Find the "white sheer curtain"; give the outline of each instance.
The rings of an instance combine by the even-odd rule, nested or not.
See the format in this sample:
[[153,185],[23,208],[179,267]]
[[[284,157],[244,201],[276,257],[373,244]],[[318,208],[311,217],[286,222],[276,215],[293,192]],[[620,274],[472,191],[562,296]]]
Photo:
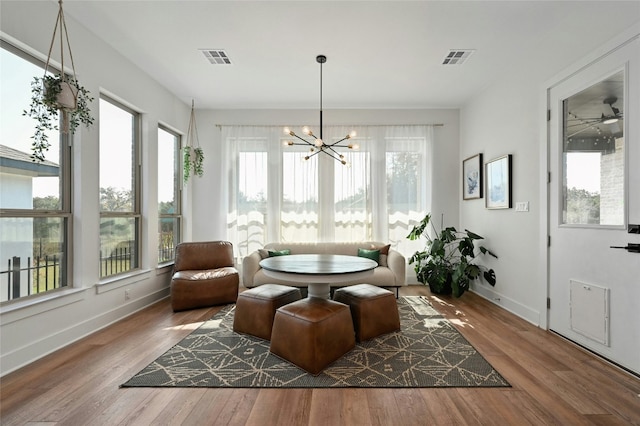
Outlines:
[[223,150],[229,184],[227,234],[242,257],[271,241],[365,241],[370,240],[389,241],[405,255],[410,255],[417,249],[406,239],[409,229],[431,208],[431,156],[433,140],[433,126],[328,126],[323,129],[323,138],[328,143],[341,139],[352,130],[357,130],[358,136],[340,144],[359,144],[359,149],[336,148],[350,165],[346,166],[322,153],[315,155],[305,162],[310,147],[298,146],[283,146],[291,137],[284,134],[279,126],[222,126]]
[[234,244],[239,260],[262,246],[267,242],[280,240],[278,225],[281,207],[279,194],[281,186],[281,168],[279,139],[282,132],[273,126],[223,126],[221,129],[223,142],[222,147],[223,164],[226,169],[225,175],[228,182],[228,191],[226,203],[222,202],[221,208],[227,207],[227,230],[228,240]]

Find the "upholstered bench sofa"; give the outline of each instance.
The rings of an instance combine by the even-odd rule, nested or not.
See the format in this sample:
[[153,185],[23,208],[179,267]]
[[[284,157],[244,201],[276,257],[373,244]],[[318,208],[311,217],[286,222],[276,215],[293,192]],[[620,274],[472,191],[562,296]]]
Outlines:
[[259,264],[262,259],[269,256],[269,251],[275,252],[289,249],[291,255],[302,254],[332,254],[358,256],[358,249],[374,250],[381,249],[379,266],[375,268],[373,274],[364,279],[342,282],[334,286],[346,286],[360,284],[364,282],[384,288],[395,288],[396,294],[399,287],[405,285],[406,263],[404,256],[384,243],[376,242],[350,242],[346,243],[336,242],[322,242],[318,243],[270,243],[265,245],[263,249],[255,251],[243,259],[242,270],[243,286],[250,288],[269,283],[300,287],[306,287],[306,284],[280,280],[267,276]]

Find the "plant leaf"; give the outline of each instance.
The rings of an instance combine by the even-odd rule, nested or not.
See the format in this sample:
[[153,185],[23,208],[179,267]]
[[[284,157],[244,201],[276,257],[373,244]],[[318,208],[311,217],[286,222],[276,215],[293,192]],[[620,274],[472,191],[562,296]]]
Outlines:
[[466,229],[465,230],[465,231],[468,237],[474,240],[484,239],[483,237]]
[[432,215],[428,214],[421,220],[421,222],[414,226],[407,237],[408,239],[413,240],[419,239],[430,222],[431,216]]
[[474,251],[475,247],[472,239],[468,238],[465,238],[460,241],[458,245],[458,249],[460,252],[462,256],[474,258],[476,256],[475,255]]
[[480,275],[481,270],[479,266],[471,264],[467,266],[465,272],[466,272],[466,276],[470,278],[471,279],[477,279]]
[[495,286],[496,282],[496,278],[495,273],[493,269],[489,269],[489,270],[484,272],[484,274],[483,274],[485,279],[491,286]]
[[498,256],[489,250],[487,249],[483,246],[479,246],[479,248],[483,255],[484,254],[488,254],[497,259],[498,257]]

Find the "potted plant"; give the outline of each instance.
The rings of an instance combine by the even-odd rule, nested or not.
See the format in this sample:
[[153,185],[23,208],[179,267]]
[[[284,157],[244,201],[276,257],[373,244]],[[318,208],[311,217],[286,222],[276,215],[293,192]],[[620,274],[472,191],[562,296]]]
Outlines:
[[[93,100],[88,91],[78,83],[65,20],[64,16],[62,0],[58,0],[59,8],[42,79],[36,76],[32,82],[31,89],[32,94],[30,108],[23,111],[23,115],[31,117],[37,121],[32,144],[32,160],[40,162],[45,160],[44,154],[50,147],[47,131],[58,130],[59,114],[62,114],[62,127],[61,131],[65,134],[73,134],[80,123],[84,124],[88,127],[93,124],[94,120],[90,113],[89,105]],[[57,75],[47,74],[57,33],[59,36],[60,56],[61,64],[60,68],[61,72]],[[73,72],[72,77],[64,74],[65,44],[66,44]]]
[[[415,252],[409,260],[409,264],[415,264],[414,268],[419,282],[429,285],[431,292],[437,294],[452,294],[456,297],[460,297],[469,287],[471,281],[483,277],[490,285],[494,286],[496,282],[495,271],[477,263],[477,256],[488,254],[496,258],[498,257],[483,246],[476,247],[475,242],[484,238],[468,230],[462,232],[453,227],[441,228],[438,232],[431,220],[431,214],[427,214],[419,224],[415,225],[407,237],[411,240],[416,240],[424,236],[427,242],[424,250]],[[429,223],[434,236],[428,231]]]
[[185,184],[188,180],[192,171],[197,176],[202,177],[204,172],[203,168],[204,154],[203,150],[199,145],[196,122],[194,105],[194,101],[192,99],[192,104],[187,134],[187,141],[185,146],[183,149],[183,177]]
[[191,170],[196,176],[203,177],[203,167],[204,153],[202,149],[203,148],[190,146],[186,145],[183,150],[184,180],[186,183],[191,175]]
[[31,86],[32,97],[29,109],[23,111],[23,115],[31,117],[37,121],[32,144],[32,160],[40,162],[45,160],[44,154],[50,147],[47,131],[52,130],[58,130],[59,114],[63,116],[62,133],[73,134],[81,123],[88,127],[94,123],[89,106],[93,99],[88,91],[74,78],[61,75],[46,75],[42,77],[35,77]]

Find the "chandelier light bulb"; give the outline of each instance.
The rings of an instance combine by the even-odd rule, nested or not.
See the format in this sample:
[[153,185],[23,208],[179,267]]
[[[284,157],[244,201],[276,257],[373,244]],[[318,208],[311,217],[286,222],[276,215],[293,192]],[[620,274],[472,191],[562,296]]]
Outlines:
[[303,133],[306,135],[307,135],[311,134],[311,131],[309,127],[308,126],[304,126],[302,129]]
[[315,144],[317,147],[321,147],[323,145],[323,141],[319,138],[315,140]]
[[355,143],[356,144],[352,144],[351,149],[356,150],[358,150],[360,148],[359,144]]
[[357,132],[354,130],[353,130],[349,133],[348,137],[349,135],[349,138],[352,138],[357,136]]

